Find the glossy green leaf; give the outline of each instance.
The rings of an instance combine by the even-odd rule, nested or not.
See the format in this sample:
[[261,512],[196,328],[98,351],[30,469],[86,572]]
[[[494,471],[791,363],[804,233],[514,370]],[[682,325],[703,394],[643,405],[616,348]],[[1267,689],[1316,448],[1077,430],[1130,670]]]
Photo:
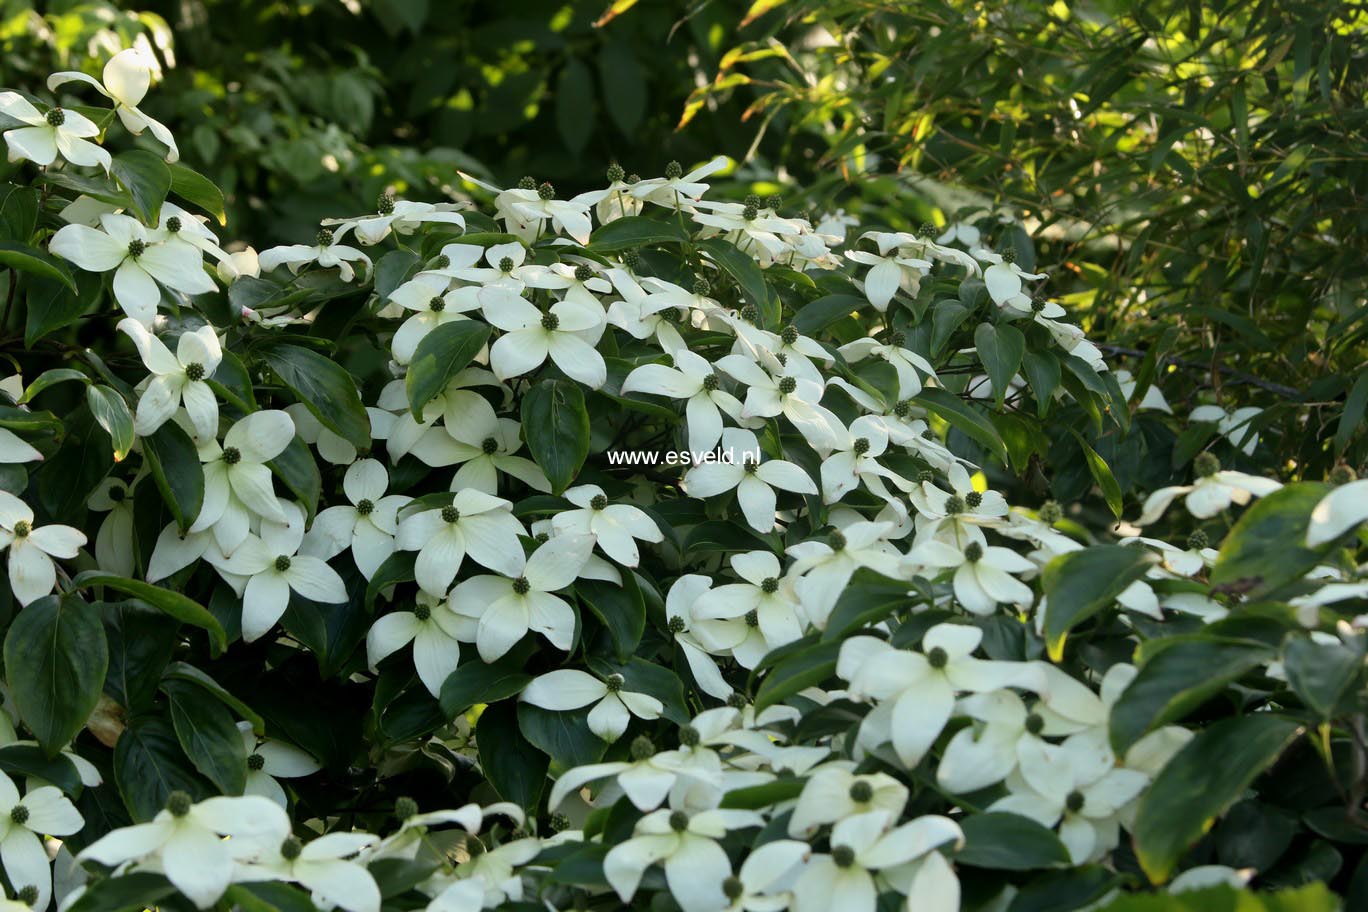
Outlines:
[[363,451],[369,449],[371,444],[370,422],[353,379],[346,369],[335,361],[310,349],[298,345],[278,344],[265,349],[263,357],[280,379],[324,426]]
[[1010,388],[1010,383],[1020,369],[1026,349],[1025,338],[1021,331],[1012,325],[1004,323],[1000,324],[981,323],[974,332],[975,346],[981,362],[990,379],[996,403],[1000,406]]
[[555,493],[561,493],[573,482],[588,455],[590,440],[590,424],[583,393],[578,384],[563,380],[546,380],[531,389],[523,399],[521,410],[523,431],[531,454],[550,482]]
[[1054,832],[1029,818],[1012,813],[991,812],[967,815],[961,821],[965,844],[954,856],[957,863],[986,869],[1021,871],[1066,866],[1070,860],[1069,852]]
[[14,241],[0,241],[0,265],[45,279],[62,283],[69,290],[73,293],[77,291],[76,283],[64,262],[52,256],[45,251]]
[[1211,583],[1217,586],[1233,586],[1252,597],[1267,593],[1300,577],[1321,560],[1321,551],[1304,547],[1312,511],[1329,490],[1327,485],[1317,482],[1302,482],[1286,486],[1258,500],[1244,512],[1221,544],[1221,552],[1211,572]]
[[161,207],[173,185],[172,171],[160,156],[146,150],[134,149],[114,156],[111,172],[131,196],[133,213],[146,225],[155,226],[159,223]]
[[103,627],[96,608],[71,594],[40,598],[22,609],[9,628],[4,643],[6,683],[20,717],[49,756],[54,756],[80,732],[100,696],[108,663],[108,650]]
[[186,756],[198,770],[225,794],[240,795],[246,785],[247,755],[243,739],[227,709],[217,700],[208,699],[200,687],[187,681],[171,679],[163,682],[161,688],[168,699],[170,715],[177,738]]
[[1142,549],[1113,545],[1101,545],[1057,556],[1047,564],[1042,573],[1042,586],[1048,602],[1044,624],[1044,632],[1051,659],[1057,662],[1061,660],[1067,635],[1077,625],[1112,604],[1124,589],[1143,575],[1153,562],[1153,557]]
[[103,586],[134,597],[179,621],[204,629],[209,632],[212,646],[217,653],[226,647],[226,635],[219,621],[200,604],[180,593],[144,582],[125,578],[101,571],[88,571],[77,576],[73,581],[73,586],[80,588]]
[[175,421],[168,421],[152,434],[142,438],[142,450],[157,488],[182,534],[186,532],[199,514],[204,498],[204,473],[199,461],[198,450],[188,434]]
[[416,420],[421,421],[424,408],[428,402],[444,391],[452,379],[474,359],[484,347],[490,336],[490,326],[478,320],[458,320],[438,326],[426,335],[415,349],[405,380],[405,385],[411,412]]

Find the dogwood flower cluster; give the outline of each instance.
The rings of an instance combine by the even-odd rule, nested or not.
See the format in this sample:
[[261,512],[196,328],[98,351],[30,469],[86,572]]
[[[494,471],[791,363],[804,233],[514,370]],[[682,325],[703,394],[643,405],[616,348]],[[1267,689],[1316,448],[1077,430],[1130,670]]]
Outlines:
[[[1024,396],[1035,378],[1001,376],[986,343],[941,357],[930,343],[925,293],[941,284],[1044,353],[1106,374],[1103,357],[1009,250],[993,251],[978,230],[857,233],[855,221],[786,215],[782,198],[708,199],[723,158],[642,181],[610,168],[606,187],[569,196],[529,177],[507,190],[470,177],[471,200],[429,204],[382,196],[374,213],[324,220],[313,242],[229,256],[198,216],[166,202],[155,225],[110,205],[57,229],[47,249],[81,271],[111,273],[120,336],[135,350],[126,393],[137,455],[87,497],[104,518],[92,554],[85,535],[0,490],[0,548],[7,548],[9,586],[20,605],[81,588],[66,570],[90,568],[171,588],[211,586],[214,620],[269,666],[355,634],[345,684],[384,686],[375,713],[400,694],[446,720],[416,736],[425,755],[480,772],[496,793],[532,802],[423,813],[405,799],[382,839],[332,815],[300,816],[302,786],[326,765],[266,723],[245,719],[230,740],[246,759],[244,794],[196,798],[175,787],[155,814],[87,841],[75,856],[91,881],[65,893],[63,904],[135,874],[162,879],[200,909],[262,882],[297,885],[321,908],[376,912],[393,893],[378,880],[400,860],[424,909],[452,912],[532,900],[567,909],[586,897],[647,907],[663,892],[686,912],[905,908],[912,912],[956,911],[975,814],[1006,813],[1032,820],[1074,866],[1109,864],[1157,775],[1193,736],[1182,725],[1158,724],[1117,752],[1111,712],[1141,672],[1129,659],[1146,623],[1178,615],[1195,630],[1228,616],[1231,598],[1206,582],[1219,554],[1215,521],[1281,489],[1279,480],[1222,468],[1215,446],[1192,461],[1191,482],[1157,489],[1114,539],[1147,555],[1143,568],[1109,601],[1126,653],[1067,663],[1041,657],[1054,624],[1043,580],[1062,559],[1103,542],[1049,501],[1027,508],[994,489],[995,470],[946,430],[983,427],[937,402],[974,400],[973,377],[999,396]],[[307,274],[350,294],[384,364],[381,382],[335,384],[308,326],[317,303],[279,303],[211,319],[195,302],[245,278],[285,289]],[[0,862],[23,902],[44,910],[53,887],[39,836],[72,836],[82,817],[55,786],[32,783],[24,796],[0,773],[0,797],[10,805]],[[5,134],[13,158],[108,169],[97,126],[76,113],[4,94],[0,110],[27,125]],[[124,51],[95,79],[58,73],[51,87],[79,79],[107,97],[129,132],[149,130],[175,159],[175,139],[137,107],[150,85],[145,64]],[[1341,477],[1311,513],[1300,545],[1323,548],[1368,521],[1366,483]],[[1362,594],[1358,568],[1330,562],[1306,575],[1302,611]],[[141,492],[175,497],[170,471],[199,502],[169,504],[154,541],[133,549]],[[843,289],[846,310],[811,318],[771,289],[775,283]],[[1215,424],[1235,455],[1257,446],[1249,413],[1206,410],[1191,419]],[[625,448],[676,445],[690,457],[679,465],[612,460]],[[0,427],[0,462],[35,463],[45,454],[22,435]],[[817,646],[829,653],[785,690],[775,662]],[[510,744],[554,761],[511,770]],[[1193,532],[1174,543],[1152,531],[1164,518]],[[1018,888],[1005,882],[986,908],[1008,909]],[[458,332],[477,340],[463,355],[439,346]],[[168,440],[185,441],[179,462],[166,466]],[[685,248],[663,265],[647,247]],[[284,346],[306,360],[282,367]]]

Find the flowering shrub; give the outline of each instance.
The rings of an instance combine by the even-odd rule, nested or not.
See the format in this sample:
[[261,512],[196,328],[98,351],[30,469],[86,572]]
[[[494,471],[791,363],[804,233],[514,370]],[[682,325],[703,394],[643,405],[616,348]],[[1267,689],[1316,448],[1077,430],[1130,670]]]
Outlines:
[[[713,191],[725,158],[643,180],[611,166],[606,188],[568,198],[530,178],[507,190],[468,180],[476,204],[380,198],[375,213],[324,221],[312,242],[254,252],[217,235],[223,199],[211,182],[178,162],[172,134],[140,110],[151,70],[137,50],[116,54],[99,80],[59,72],[45,97],[0,93],[5,143],[29,179],[0,190],[7,321],[16,321],[0,414],[0,538],[9,568],[0,860],[13,903],[93,912],[143,906],[305,909],[656,908],[765,910],[1211,908],[1248,883],[1271,889],[1314,881],[1364,839],[1363,637],[1354,613],[1368,595],[1356,564],[1368,493],[1346,465],[1327,480],[1283,480],[1221,467],[1258,449],[1247,414],[1192,414],[1193,426],[1215,425],[1179,463],[1183,478],[1130,505],[1096,444],[1112,435],[1185,433],[1144,364],[1135,377],[1112,371],[1059,305],[1032,293],[1044,273],[1028,246],[989,247],[995,225],[954,225],[910,235],[788,214],[781,198],[729,199]],[[1050,449],[1045,428],[1071,442],[1051,471],[1082,474],[1097,491],[1067,509],[1030,490]],[[1239,908],[1331,909],[1335,899],[1315,886],[1292,894],[1246,893]]]

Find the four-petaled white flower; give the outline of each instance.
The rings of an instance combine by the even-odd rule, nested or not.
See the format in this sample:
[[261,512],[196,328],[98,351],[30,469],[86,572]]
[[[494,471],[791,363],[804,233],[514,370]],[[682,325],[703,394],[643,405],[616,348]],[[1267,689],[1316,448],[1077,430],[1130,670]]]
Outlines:
[[88,846],[77,855],[77,861],[93,861],[113,868],[126,862],[156,858],[167,879],[200,909],[211,907],[227,890],[235,871],[234,861],[247,859],[283,842],[290,833],[290,822],[283,808],[261,796],[213,797],[195,804],[186,792],[172,792],[165,807],[152,821],[116,829]]
[[553,711],[566,711],[578,709],[593,703],[587,719],[589,729],[606,742],[616,741],[626,729],[632,715],[648,721],[659,718],[664,708],[659,700],[648,694],[626,690],[624,676],[616,673],[609,674],[603,680],[581,671],[569,668],[556,670],[540,676],[529,683],[519,698],[529,704]]
[[199,439],[215,438],[218,427],[218,405],[216,397],[205,381],[214,374],[223,356],[219,340],[212,327],[207,325],[180,335],[175,354],[140,322],[132,318],[124,318],[117,327],[132,339],[152,377],[139,398],[135,418],[135,431],[140,437],[152,434],[174,415],[182,403]]
[[269,272],[283,265],[296,274],[303,266],[314,263],[323,268],[337,268],[342,282],[351,282],[357,273],[351,263],[363,263],[368,270],[371,266],[371,260],[366,254],[356,248],[341,243],[346,230],[345,226],[336,231],[321,227],[316,236],[314,245],[289,245],[274,247],[261,252],[258,256],[259,269]]
[[247,759],[247,775],[244,794],[266,797],[284,809],[289,801],[277,778],[299,778],[318,772],[322,767],[313,757],[301,749],[279,741],[257,737],[250,722],[242,721],[237,724],[242,740]]
[[568,376],[596,389],[602,386],[607,377],[606,364],[602,356],[583,335],[601,332],[605,324],[605,316],[570,301],[556,302],[544,313],[512,290],[498,286],[489,286],[478,292],[485,320],[505,333],[490,348],[490,366],[500,380],[524,375],[538,368],[548,357]]
[[723,434],[723,459],[693,466],[684,477],[684,485],[691,497],[710,497],[735,489],[737,493],[737,502],[751,527],[762,533],[772,531],[776,522],[777,498],[774,488],[801,494],[817,494],[818,490],[811,478],[796,464],[782,460],[759,460],[760,448],[753,433],[740,429],[727,429]]
[[337,907],[350,912],[379,912],[381,901],[381,893],[371,873],[355,856],[378,842],[378,837],[362,832],[332,832],[304,844],[297,836],[286,836],[272,853],[254,859],[250,865],[239,868],[243,880],[275,880],[298,883],[310,891],[315,905],[321,908]]
[[349,548],[358,568],[368,581],[380,566],[396,549],[395,538],[398,528],[397,511],[412,499],[404,495],[385,495],[389,480],[385,466],[375,459],[361,459],[349,466],[343,481],[343,493],[351,503],[327,508],[319,513],[305,537],[300,553],[328,560]]
[[653,519],[639,508],[628,504],[610,502],[602,489],[594,484],[573,487],[565,491],[563,496],[581,509],[563,511],[553,516],[553,528],[557,534],[591,535],[595,538],[598,546],[609,558],[624,566],[633,567],[638,565],[640,557],[636,540],[657,543],[663,540],[663,535]]
[[1252,498],[1265,496],[1283,487],[1278,481],[1231,470],[1221,470],[1216,457],[1204,452],[1194,462],[1194,470],[1198,477],[1192,485],[1170,486],[1155,491],[1148,496],[1136,524],[1141,526],[1148,525],[1158,520],[1177,497],[1184,496],[1184,504],[1194,517],[1205,519],[1216,515],[1233,504],[1242,506],[1249,503]]
[[415,579],[423,590],[439,597],[444,597],[466,555],[486,568],[514,577],[522,571],[524,564],[523,550],[518,538],[524,531],[522,524],[511,514],[511,502],[472,489],[456,492],[451,505],[416,513],[400,520],[396,540],[398,549],[418,552],[415,564]]
[[51,866],[41,836],[68,836],[79,832],[84,825],[83,817],[58,788],[48,785],[30,789],[22,798],[9,776],[0,771],[0,862],[9,881],[16,893],[30,886],[37,889],[37,898],[29,907],[38,910],[46,910],[52,893]]
[[446,601],[423,591],[418,591],[412,611],[393,611],[376,620],[366,637],[368,665],[373,669],[385,658],[412,642],[414,666],[422,683],[434,697],[440,695],[442,684],[458,666],[460,657],[460,642],[472,642],[476,636],[476,623],[469,618],[455,613]]
[[171,131],[163,124],[147,115],[138,107],[149,89],[155,62],[150,59],[150,52],[140,47],[134,47],[122,51],[112,56],[103,69],[101,83],[83,72],[65,71],[52,74],[47,81],[48,90],[55,92],[59,86],[74,81],[80,81],[90,85],[106,97],[115,102],[115,110],[124,127],[133,135],[139,135],[145,130],[150,130],[153,136],[167,148],[166,160],[175,163],[179,157],[178,149]]
[[399,287],[390,295],[390,301],[413,313],[400,325],[391,342],[391,351],[397,363],[402,365],[410,362],[419,343],[434,329],[447,323],[470,318],[464,314],[480,309],[479,289],[472,286],[450,289],[451,280],[439,273],[421,273]]
[[212,530],[214,537],[225,554],[231,554],[248,535],[252,514],[277,523],[286,523],[287,518],[274,492],[271,471],[266,464],[281,454],[295,435],[295,427],[289,415],[282,410],[266,410],[250,414],[230,427],[224,437],[222,447],[213,437],[199,443],[199,457],[204,466],[204,496],[199,515],[190,528],[191,533]]
[[657,364],[642,365],[633,370],[622,383],[620,393],[639,392],[686,400],[685,411],[688,428],[688,445],[692,457],[697,458],[715,447],[723,433],[722,412],[736,420],[741,416],[742,403],[721,387],[721,379],[711,364],[699,355],[682,348],[672,352],[674,367]]
[[495,662],[530,631],[541,634],[560,651],[569,651],[575,633],[576,619],[573,609],[561,598],[553,594],[571,585],[589,560],[594,544],[594,537],[584,535],[561,535],[546,541],[530,556],[516,577],[478,576],[463,581],[451,591],[449,603],[457,613],[477,620],[476,645],[481,659],[487,663]]
[[90,166],[99,165],[109,172],[113,160],[108,152],[88,140],[99,135],[99,127],[79,112],[54,107],[42,113],[26,99],[14,92],[2,92],[0,96],[0,113],[27,125],[8,130],[4,135],[10,161],[28,160],[45,167],[52,164],[59,156],[75,165]]
[[0,550],[9,549],[7,566],[9,586],[15,597],[24,606],[51,593],[56,583],[56,570],[53,559],[72,559],[87,541],[86,536],[78,530],[68,526],[53,524],[35,528],[33,511],[22,501],[8,492],[0,491]]
[[631,902],[646,869],[657,863],[662,864],[671,895],[685,912],[710,912],[724,907],[728,901],[723,891],[723,883],[732,873],[727,853],[718,843],[730,830],[762,826],[763,818],[754,811],[718,809],[691,814],[683,810],[660,809],[637,820],[632,837],[612,848],[603,860],[604,875],[623,903]]
[[148,229],[135,219],[121,214],[105,214],[100,217],[100,230],[75,223],[60,228],[49,241],[49,250],[89,272],[114,272],[113,289],[116,300],[128,316],[147,327],[151,327],[162,293],[157,283],[190,296],[214,291],[216,286],[204,269],[201,251],[188,243],[167,243],[167,234],[159,229]]
[[288,609],[291,591],[315,602],[335,604],[347,601],[347,592],[341,577],[321,558],[298,553],[305,534],[303,508],[292,502],[280,500],[280,508],[286,522],[262,519],[260,535],[249,535],[222,564],[222,570],[248,578],[243,598],[242,634],[245,641],[251,642],[268,632]]
[[982,615],[992,614],[1000,603],[1029,607],[1034,600],[1034,592],[1011,574],[1031,573],[1037,569],[1035,564],[1008,548],[983,545],[976,541],[970,541],[961,549],[941,540],[928,539],[915,546],[906,557],[904,566],[919,571],[925,570],[954,569],[953,590],[961,606],[973,614]]

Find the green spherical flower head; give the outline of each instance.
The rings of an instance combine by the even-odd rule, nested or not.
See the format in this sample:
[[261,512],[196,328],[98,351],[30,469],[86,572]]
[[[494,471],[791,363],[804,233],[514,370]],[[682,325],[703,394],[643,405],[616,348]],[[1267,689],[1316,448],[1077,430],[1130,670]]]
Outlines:
[[675,615],[669,618],[667,625],[669,632],[673,635],[681,633],[686,629],[686,623],[681,616]]
[[796,378],[786,376],[781,379],[778,385],[779,392],[783,395],[789,395],[796,391],[797,382]]
[[939,233],[934,223],[928,221],[921,224],[918,231],[918,236],[924,239],[931,239],[936,237]]
[[439,270],[449,268],[451,264],[449,256],[442,254],[433,259],[430,264],[431,268]]
[[695,296],[707,296],[711,291],[711,284],[706,278],[699,276],[694,279],[691,290]]
[[497,439],[493,437],[486,437],[481,443],[481,450],[486,455],[493,455],[497,453],[499,449],[499,445]]
[[734,691],[728,697],[726,703],[731,708],[738,709],[743,709],[749,704],[744,694]]
[[591,498],[590,504],[590,508],[596,511],[604,510],[609,503],[606,495],[598,494]]
[[274,567],[277,572],[283,573],[289,570],[292,562],[290,557],[286,555],[278,555],[274,562]]
[[550,540],[550,536],[548,532],[543,531],[535,534],[533,537],[537,544],[543,544]]
[[447,304],[443,296],[433,296],[429,302],[429,307],[430,311],[438,313],[443,312]]
[[743,208],[742,217],[744,221],[753,221],[758,217],[759,211],[757,207],[751,206],[747,206]]
[[671,829],[676,832],[683,832],[687,830],[690,822],[689,816],[686,812],[679,810],[672,811],[668,818],[668,822]]
[[853,440],[852,450],[857,456],[861,456],[869,452],[871,445],[867,437],[860,437]]
[[1080,812],[1086,804],[1086,798],[1080,791],[1074,790],[1067,795],[1065,805],[1068,811],[1075,814]]
[[30,816],[30,812],[28,808],[21,803],[13,806],[10,813],[11,819],[14,824],[21,825],[27,822]]
[[616,693],[621,692],[625,684],[625,678],[620,674],[615,673],[607,676],[604,680],[605,686],[609,692]]
[[184,368],[186,379],[192,382],[203,380],[205,376],[205,368],[203,364],[194,362],[187,364]]
[[947,515],[954,515],[964,512],[966,505],[964,499],[955,494],[947,498],[944,506],[944,510]]
[[517,189],[522,190],[537,190],[537,181],[531,176],[524,176],[517,182]]
[[1013,248],[1008,248],[1001,253],[1002,262],[1009,264],[1014,264],[1017,258],[1017,251]]
[[748,323],[754,324],[758,317],[758,312],[755,306],[751,304],[746,304],[740,309],[739,314],[740,319]]
[[753,609],[744,615],[744,621],[747,627],[752,628],[758,628],[759,624],[758,619],[758,610]]
[[229,446],[223,448],[222,455],[223,462],[230,466],[238,464],[241,459],[241,454],[239,449],[235,447]]
[[759,462],[756,460],[747,458],[742,460],[742,467],[744,472],[749,475],[757,473],[759,466]]
[[373,501],[367,498],[363,498],[357,503],[355,508],[359,516],[364,517],[371,515],[374,511],[375,505]]
[[1051,500],[1044,503],[1038,512],[1040,521],[1052,526],[1062,520],[1063,516],[1063,512],[1062,507],[1055,501]]
[[1033,312],[1038,313],[1042,312],[1045,308],[1047,303],[1044,299],[1033,299],[1030,305]]
[[777,194],[772,194],[766,198],[765,203],[768,209],[776,212],[781,208],[783,201],[782,195]]
[[548,331],[554,331],[558,329],[560,323],[559,316],[553,313],[548,312],[541,317],[541,326]]
[[1339,463],[1332,469],[1327,478],[1329,483],[1336,486],[1340,486],[1351,483],[1356,480],[1357,476],[1353,468],[1345,463]]
[[537,192],[540,199],[544,201],[549,201],[555,199],[555,187],[549,182],[543,182],[537,188]]
[[683,176],[683,172],[682,165],[676,160],[672,160],[667,165],[664,172],[666,179],[671,180],[677,180]]
[[525,576],[521,576],[513,580],[511,588],[515,594],[522,595],[526,595],[531,590],[530,582]]
[[774,355],[775,359],[780,365],[782,367],[786,366],[788,362],[788,356],[781,352]]
[[334,243],[335,237],[334,232],[326,228],[321,228],[316,235],[316,245],[319,247],[329,247]]
[[644,735],[640,735],[633,740],[630,746],[630,755],[633,762],[641,762],[646,760],[655,755],[655,746],[649,737]]
[[1044,728],[1044,721],[1043,717],[1036,713],[1030,713],[1026,718],[1024,725],[1026,731],[1033,735],[1040,735]]
[[562,813],[552,813],[548,819],[548,827],[554,832],[558,833],[569,829],[572,825],[569,817]]
[[574,276],[577,282],[586,282],[594,276],[592,268],[585,264],[580,264],[575,267]]
[[256,772],[264,769],[265,759],[260,753],[252,753],[247,758],[247,766],[250,771]]
[[791,324],[784,327],[781,333],[781,339],[784,345],[791,346],[795,344],[800,339],[800,332],[796,327]]
[[744,895],[745,889],[744,885],[740,879],[733,875],[723,880],[721,888],[725,898],[734,903]]
[[507,274],[512,272],[516,266],[514,260],[508,256],[504,256],[498,262],[497,267],[500,272]]
[[282,843],[279,849],[281,857],[287,861],[293,861],[299,858],[302,852],[303,842],[297,837],[292,835],[286,838]]
[[411,797],[404,796],[396,799],[394,813],[395,817],[401,821],[408,820],[417,814],[419,810],[417,802]]
[[762,580],[761,587],[763,593],[768,594],[772,594],[776,593],[779,587],[779,580],[775,577],[767,577]]
[[639,252],[635,249],[628,249],[621,254],[621,260],[624,265],[631,270],[635,270],[639,268],[641,264],[641,258]]
[[937,670],[945,668],[948,663],[948,655],[944,648],[937,646],[926,653],[926,658],[929,664],[932,668]]
[[415,619],[421,622],[426,622],[431,618],[432,610],[430,606],[422,603],[416,603],[413,608],[413,612]]
[[189,812],[193,803],[191,796],[183,791],[177,790],[171,792],[168,796],[165,808],[172,816],[178,818],[186,816]]
[[1204,452],[1198,454],[1193,463],[1195,473],[1198,477],[1203,478],[1209,477],[1220,471],[1221,465],[1219,460],[1215,455],[1208,452]]
[[679,740],[681,745],[685,747],[697,747],[701,740],[701,736],[698,730],[694,726],[686,724],[680,727],[679,732]]
[[392,194],[387,192],[381,194],[377,200],[377,210],[380,215],[385,216],[391,215],[394,211],[395,207],[395,200]]
[[166,223],[166,230],[172,233],[178,233],[182,227],[182,223],[180,218],[176,216],[171,216]]
[[13,534],[16,539],[22,539],[27,537],[31,534],[32,528],[31,523],[26,520],[20,520],[14,523]]
[[849,790],[849,798],[856,803],[861,804],[869,802],[873,796],[873,788],[869,782],[865,780],[858,780],[853,782]]
[[146,242],[140,239],[132,239],[128,245],[128,250],[129,256],[135,259],[141,256],[145,251],[147,247]]
[[839,531],[833,531],[827,535],[827,545],[834,551],[840,551],[844,550],[847,544],[847,540],[844,534]]
[[60,127],[64,125],[66,118],[65,113],[60,107],[55,107],[46,112],[45,119],[48,125],[54,127]]
[[971,491],[964,496],[964,501],[968,509],[972,510],[978,508],[982,503],[983,497],[982,493],[975,491]]
[[615,163],[609,166],[606,173],[607,180],[611,183],[616,183],[624,180],[625,171],[619,164]]
[[964,548],[964,555],[966,560],[972,564],[982,559],[984,555],[983,547],[978,542],[971,542]]
[[720,376],[714,372],[705,376],[702,382],[702,386],[705,391],[712,392],[717,390],[720,385]]
[[893,413],[896,417],[904,419],[908,417],[911,413],[912,406],[909,400],[903,400],[896,403],[893,408]]
[[894,347],[901,348],[905,346],[906,340],[906,334],[902,331],[894,331],[890,336],[890,344]]
[[1186,545],[1189,550],[1200,551],[1209,547],[1209,540],[1207,534],[1201,530],[1196,530],[1187,537]]
[[40,891],[38,886],[34,884],[27,884],[16,892],[15,896],[16,900],[27,906],[31,907],[36,904],[40,896]]
[[440,513],[440,517],[443,522],[450,524],[458,522],[461,517],[460,510],[452,505],[449,505],[442,508]]
[[626,179],[626,183],[630,185],[634,185],[640,182],[642,179],[638,173],[632,172],[634,173],[629,173]]
[[838,845],[833,847],[830,854],[832,862],[839,868],[849,868],[855,863],[856,857],[855,850],[849,846],[845,845]]

